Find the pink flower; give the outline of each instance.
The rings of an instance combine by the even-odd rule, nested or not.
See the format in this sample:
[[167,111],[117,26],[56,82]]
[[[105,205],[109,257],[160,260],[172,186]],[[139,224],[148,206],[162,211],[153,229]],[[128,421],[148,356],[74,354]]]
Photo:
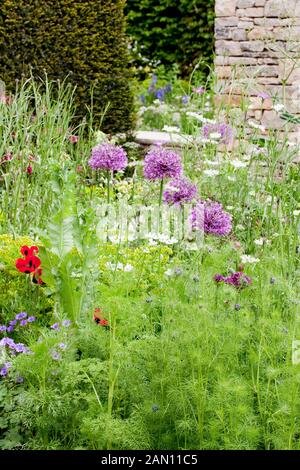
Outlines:
[[205,88],[201,86],[200,87],[194,88],[193,87],[193,92],[197,94],[201,95],[205,93]]
[[76,144],[78,142],[79,138],[78,136],[74,135],[70,135],[69,137],[69,141],[73,144]]
[[33,173],[33,167],[30,165],[29,165],[26,170],[27,171],[27,175],[28,173],[29,175]]
[[270,99],[270,96],[266,93],[264,92],[262,92],[257,95],[257,96],[263,99],[263,100],[268,99]]

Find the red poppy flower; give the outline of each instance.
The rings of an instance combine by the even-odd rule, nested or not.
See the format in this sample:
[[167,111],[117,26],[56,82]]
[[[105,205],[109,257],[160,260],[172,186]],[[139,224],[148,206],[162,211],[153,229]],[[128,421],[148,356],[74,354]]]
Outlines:
[[104,327],[109,327],[109,323],[108,320],[100,316],[100,312],[102,314],[103,312],[101,308],[95,308],[94,310],[93,319],[96,323],[97,324]]
[[20,250],[22,255],[26,257],[30,255],[31,256],[38,252],[39,250],[37,246],[32,246],[30,247],[26,246],[22,246]]
[[27,274],[35,272],[39,267],[41,263],[41,260],[37,257],[33,255],[28,255],[25,259],[19,258],[16,260],[16,268],[21,272]]
[[41,260],[35,255],[39,250],[37,246],[32,246],[30,247],[26,246],[22,246],[20,250],[24,258],[18,258],[16,261],[16,268],[21,272],[27,274],[33,274],[32,278],[32,282],[41,285],[45,285],[41,278],[42,273],[42,269],[40,268]]

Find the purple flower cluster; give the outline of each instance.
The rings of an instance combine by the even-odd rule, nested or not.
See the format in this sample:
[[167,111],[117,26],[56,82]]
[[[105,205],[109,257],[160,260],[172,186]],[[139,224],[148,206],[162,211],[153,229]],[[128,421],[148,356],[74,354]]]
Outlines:
[[170,181],[167,185],[166,189],[163,194],[164,202],[169,204],[180,205],[193,201],[197,196],[197,186],[191,182],[188,178],[184,177],[180,177]]
[[241,271],[240,271],[232,273],[230,276],[224,277],[224,276],[220,274],[216,274],[214,277],[215,282],[219,283],[223,282],[227,284],[231,285],[239,289],[246,287],[251,284],[252,284],[252,280],[245,274]]
[[151,82],[148,88],[148,94],[151,95],[155,95],[153,96],[161,101],[165,100],[164,99],[166,94],[170,92],[172,89],[172,88],[171,84],[168,84],[163,87],[159,88],[156,87],[158,79],[157,75],[154,74],[153,73]]
[[127,155],[123,148],[109,143],[103,143],[98,145],[92,149],[92,155],[88,163],[90,167],[94,170],[98,170],[119,171],[123,170],[128,164],[128,160]]
[[144,178],[152,180],[158,179],[162,180],[166,178],[177,178],[181,175],[182,171],[182,167],[181,160],[180,156],[176,153],[170,150],[165,149],[161,146],[157,146],[156,148],[152,149],[146,154],[144,162]]
[[15,343],[13,339],[6,337],[1,339],[0,342],[0,347],[8,347],[12,354],[14,355],[17,353],[21,353],[30,354],[31,352],[29,348],[27,347],[22,343]]
[[4,325],[0,325],[0,332],[6,332],[10,333],[14,331],[14,330],[18,324],[22,327],[26,326],[29,323],[33,323],[36,319],[36,317],[32,316],[27,317],[27,313],[26,312],[22,312],[18,314],[17,314],[14,319],[9,322],[9,326]]
[[199,201],[193,209],[192,208],[190,219],[191,226],[193,230],[203,230],[205,234],[210,234],[220,236],[226,236],[231,232],[232,228],[232,216],[228,213],[223,210],[222,204],[209,201]]
[[71,321],[69,320],[63,320],[61,323],[57,322],[50,326],[51,329],[58,331],[60,331],[60,328],[61,326],[67,328],[71,325]]
[[231,143],[232,141],[233,134],[232,130],[230,126],[224,123],[220,124],[216,124],[208,123],[204,125],[202,129],[204,138],[209,139],[211,135],[212,134],[216,134],[214,133],[220,134],[220,140],[219,138],[220,143],[227,144],[227,145]]

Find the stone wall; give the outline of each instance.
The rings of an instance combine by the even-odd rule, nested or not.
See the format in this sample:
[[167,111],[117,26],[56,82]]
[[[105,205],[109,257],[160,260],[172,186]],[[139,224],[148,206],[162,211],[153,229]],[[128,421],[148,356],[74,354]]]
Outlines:
[[[220,95],[225,101],[237,106],[244,95],[248,96],[248,118],[255,121],[268,129],[272,128],[279,130],[283,128],[283,122],[273,107],[274,102],[283,103],[288,111],[300,115],[300,0],[216,0],[216,18],[215,25],[216,51],[215,68],[219,81]],[[294,126],[290,135],[291,140],[300,141],[300,126]]]

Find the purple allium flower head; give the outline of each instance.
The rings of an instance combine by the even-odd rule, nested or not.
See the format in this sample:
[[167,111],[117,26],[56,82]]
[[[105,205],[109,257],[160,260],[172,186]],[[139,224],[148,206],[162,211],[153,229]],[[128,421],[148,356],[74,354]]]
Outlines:
[[146,154],[144,162],[144,177],[151,180],[169,178],[176,178],[180,176],[182,172],[181,158],[178,154],[170,150],[167,150],[160,146],[156,146],[156,147],[152,149]]
[[26,312],[22,312],[18,314],[15,316],[16,321],[17,320],[21,320],[27,317],[27,313]]
[[88,162],[90,167],[95,170],[110,170],[121,171],[127,166],[128,162],[127,155],[123,148],[109,143],[103,143],[98,145],[92,149],[92,155]]
[[69,320],[63,320],[62,322],[62,326],[67,327],[69,327],[71,325],[71,321]]
[[190,218],[191,225],[193,230],[204,230],[204,234],[211,234],[221,236],[226,236],[231,232],[232,228],[231,219],[232,221],[232,216],[228,213],[224,211],[222,205],[219,203],[215,203],[211,201],[199,201],[196,205],[192,210]]
[[180,177],[182,178],[177,178],[167,183],[166,189],[163,194],[164,201],[169,204],[179,205],[190,202],[197,197],[197,189],[196,185],[192,183],[189,179],[185,177]]
[[25,319],[20,321],[20,326],[25,326],[26,325],[28,321]]
[[4,325],[0,325],[0,332],[5,332],[7,329],[8,328]]
[[31,316],[28,318],[28,322],[31,323],[35,321],[36,319],[36,317],[35,316]]
[[209,139],[211,134],[216,133],[220,134],[220,143],[226,144],[230,144],[232,141],[233,134],[232,130],[230,126],[224,123],[220,124],[216,124],[208,123],[204,125],[202,129],[204,138]]
[[59,323],[58,322],[54,323],[54,324],[50,326],[50,328],[55,330],[58,331],[59,331],[60,327],[59,329]]

